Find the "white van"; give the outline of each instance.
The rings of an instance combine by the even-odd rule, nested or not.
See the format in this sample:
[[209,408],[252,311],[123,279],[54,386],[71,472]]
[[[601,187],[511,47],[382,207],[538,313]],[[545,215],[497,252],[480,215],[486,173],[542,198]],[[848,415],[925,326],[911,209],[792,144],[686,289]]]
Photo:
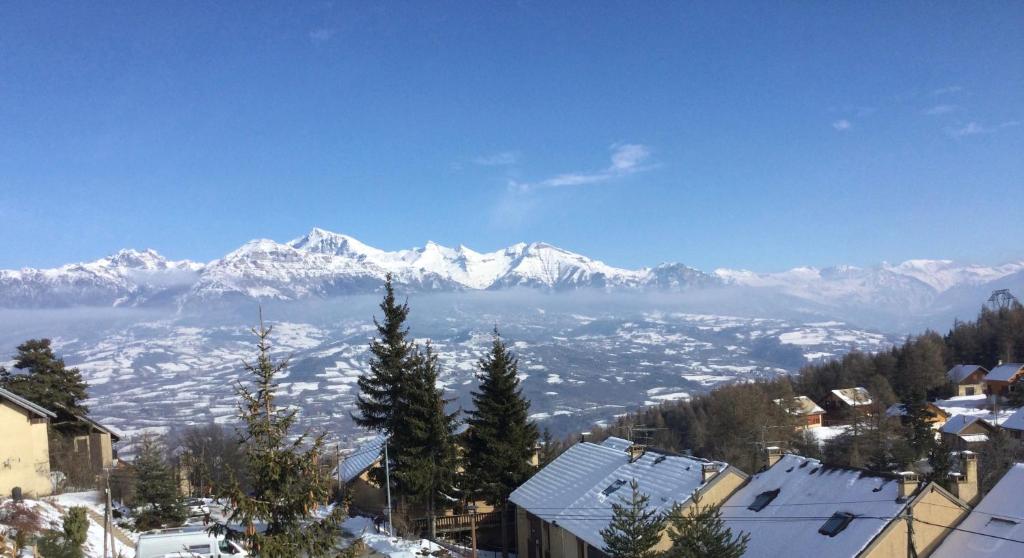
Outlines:
[[238,558],[249,556],[242,548],[233,542],[225,540],[222,536],[214,537],[203,529],[190,529],[171,529],[144,533],[140,535],[135,548],[136,558],[214,558],[229,557]]

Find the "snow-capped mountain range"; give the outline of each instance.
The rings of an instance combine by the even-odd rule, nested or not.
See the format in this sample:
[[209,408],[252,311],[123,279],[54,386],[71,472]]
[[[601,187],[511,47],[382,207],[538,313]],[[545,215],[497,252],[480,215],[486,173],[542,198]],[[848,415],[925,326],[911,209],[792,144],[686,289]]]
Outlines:
[[224,257],[208,263],[168,260],[154,251],[125,250],[93,262],[66,265],[55,269],[0,270],[0,307],[21,308],[85,306],[149,306],[254,299],[287,301],[375,292],[388,272],[409,291],[501,290],[515,287],[555,291],[594,289],[605,291],[690,292],[701,289],[737,287],[770,290],[808,303],[828,307],[896,305],[904,312],[922,312],[938,304],[955,304],[943,298],[946,293],[969,292],[973,298],[989,287],[1014,286],[1024,281],[1024,260],[999,266],[962,265],[948,260],[915,260],[866,268],[846,266],[823,268],[802,267],[775,274],[721,268],[708,273],[675,262],[633,270],[613,267],[597,260],[544,243],[518,244],[486,254],[461,246],[453,249],[431,242],[420,248],[385,252],[348,236],[316,228],[306,235],[282,244],[268,239],[252,240]]

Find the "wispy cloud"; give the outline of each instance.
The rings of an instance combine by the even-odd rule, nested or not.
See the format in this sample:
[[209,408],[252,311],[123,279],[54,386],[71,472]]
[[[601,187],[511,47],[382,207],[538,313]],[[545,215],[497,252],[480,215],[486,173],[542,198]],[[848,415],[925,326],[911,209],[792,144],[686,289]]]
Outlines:
[[923,113],[926,115],[939,115],[948,114],[959,109],[956,105],[948,104],[939,104],[924,110]]
[[611,146],[610,165],[602,170],[587,172],[573,172],[560,174],[541,180],[533,182],[521,182],[513,180],[508,183],[511,191],[526,192],[541,189],[581,186],[605,182],[653,168],[645,163],[650,157],[650,150],[647,146],[640,144],[615,144]]
[[964,90],[963,86],[955,85],[935,89],[931,93],[932,96],[938,96],[951,94],[960,92]]
[[308,34],[309,39],[314,43],[323,43],[328,41],[335,35],[335,30],[328,28],[318,28],[310,31]]
[[845,131],[849,130],[852,126],[852,124],[849,120],[845,119],[840,119],[832,122],[832,126],[835,130],[840,131]]
[[986,126],[974,121],[969,122],[962,126],[947,129],[947,133],[953,137],[962,137],[983,134],[987,134],[996,132],[1002,129],[1020,126],[1022,123],[1016,120],[1009,120],[993,126]]
[[504,152],[495,153],[478,157],[473,160],[475,164],[483,166],[508,166],[517,164],[519,160],[519,153],[515,151],[502,151]]

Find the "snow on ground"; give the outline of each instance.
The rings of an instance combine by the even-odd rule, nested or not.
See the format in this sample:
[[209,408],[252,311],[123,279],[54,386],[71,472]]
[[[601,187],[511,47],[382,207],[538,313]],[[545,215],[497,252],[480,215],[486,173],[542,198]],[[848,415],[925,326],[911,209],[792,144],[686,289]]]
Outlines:
[[393,558],[422,558],[421,549],[425,548],[429,551],[441,550],[440,546],[424,539],[412,540],[389,536],[385,533],[378,532],[373,520],[365,517],[357,516],[345,520],[342,525],[342,529],[357,538],[361,538],[367,546],[377,552]]
[[[96,510],[98,497],[97,492],[80,493],[59,495],[48,500],[24,500],[25,505],[37,511],[43,519],[44,524],[50,529],[61,530],[63,523],[63,512],[60,508],[67,509],[74,506],[81,506]],[[104,535],[103,526],[87,514],[89,523],[84,551],[86,558],[102,558]],[[124,558],[131,558],[135,557],[134,548],[125,545],[115,538],[116,549]],[[1,500],[1,504],[7,500]]]
[[849,427],[846,425],[842,425],[838,426],[823,426],[815,428],[810,428],[806,430],[809,433],[816,439],[819,444],[823,444],[827,441],[832,439],[844,433]]

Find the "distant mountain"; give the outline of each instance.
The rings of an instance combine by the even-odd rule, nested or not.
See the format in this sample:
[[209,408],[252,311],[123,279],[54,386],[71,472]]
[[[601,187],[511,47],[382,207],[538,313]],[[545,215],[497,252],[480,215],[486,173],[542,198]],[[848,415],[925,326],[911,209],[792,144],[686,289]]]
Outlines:
[[453,249],[431,242],[420,248],[386,252],[350,237],[314,227],[307,235],[284,243],[263,239],[253,240],[220,259],[207,263],[168,260],[153,251],[125,250],[94,262],[66,265],[56,269],[0,271],[0,307],[15,308],[87,306],[132,306],[187,305],[252,299],[290,301],[369,293],[378,290],[388,272],[407,290],[429,292],[523,288],[550,291],[581,290],[655,292],[693,292],[698,290],[740,288],[783,294],[819,308],[853,311],[883,307],[914,315],[961,307],[956,293],[971,297],[968,307],[978,308],[977,296],[1024,272],[1024,261],[997,266],[963,265],[947,260],[915,260],[866,268],[846,266],[823,268],[800,267],[776,274],[719,268],[710,274],[675,262],[634,270],[620,268],[544,243],[519,244],[484,254],[462,246]]

